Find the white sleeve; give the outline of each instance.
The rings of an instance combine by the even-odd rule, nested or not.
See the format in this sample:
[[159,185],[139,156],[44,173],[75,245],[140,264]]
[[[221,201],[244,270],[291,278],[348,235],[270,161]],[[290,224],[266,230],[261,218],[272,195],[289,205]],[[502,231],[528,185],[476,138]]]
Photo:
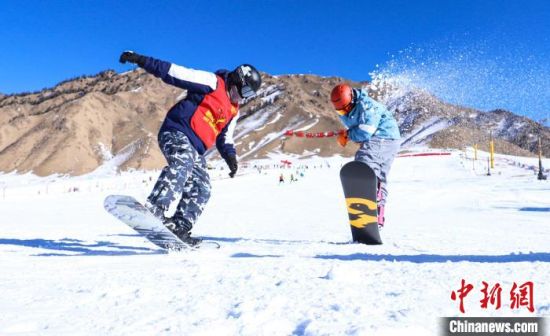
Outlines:
[[234,139],[233,137],[237,122],[237,121],[239,117],[239,113],[237,113],[230,122],[227,128],[227,131],[225,135],[225,143],[233,145],[234,143]]
[[199,70],[192,69],[181,66],[172,63],[169,69],[168,75],[176,79],[180,80],[208,86],[213,90],[215,90],[217,86],[217,78],[215,74],[210,72]]

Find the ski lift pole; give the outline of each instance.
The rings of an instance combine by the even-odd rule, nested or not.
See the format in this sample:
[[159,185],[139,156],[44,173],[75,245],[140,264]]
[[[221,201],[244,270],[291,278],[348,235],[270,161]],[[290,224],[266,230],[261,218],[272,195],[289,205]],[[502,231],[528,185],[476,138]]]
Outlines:
[[490,134],[490,165],[493,170],[494,168],[494,140],[492,136],[492,131]]
[[543,174],[542,157],[542,141],[540,135],[538,140],[539,154],[538,152],[539,160],[539,165],[538,180],[546,180],[547,178],[547,176]]

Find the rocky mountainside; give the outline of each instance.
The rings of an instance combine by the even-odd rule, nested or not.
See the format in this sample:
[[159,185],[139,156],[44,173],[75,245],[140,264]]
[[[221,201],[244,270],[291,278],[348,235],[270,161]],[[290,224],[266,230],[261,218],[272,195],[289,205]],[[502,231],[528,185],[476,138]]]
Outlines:
[[448,104],[425,92],[409,92],[402,95],[394,95],[390,98],[382,96],[381,98],[395,113],[398,119],[402,133],[406,135],[403,146],[408,146],[424,143],[437,148],[451,147],[456,148],[478,144],[480,149],[487,150],[490,137],[495,139],[496,152],[515,155],[532,155],[538,152],[538,137],[541,136],[543,140],[543,152],[545,156],[550,155],[550,129],[526,117],[520,116],[508,111],[498,109],[490,112],[485,112],[465,107]]
[[[136,70],[121,74],[108,70],[95,76],[81,77],[65,81],[52,88],[33,93],[0,96],[0,171],[34,172],[39,175],[58,173],[77,175],[94,171],[99,167],[108,165],[122,169],[152,169],[162,167],[165,163],[156,141],[157,132],[167,110],[180,99],[185,98],[185,91],[168,85],[141,70]],[[335,138],[301,138],[284,136],[287,130],[314,132],[336,131],[342,128],[328,98],[331,88],[343,78],[306,75],[272,76],[263,73],[264,82],[258,96],[243,104],[235,138],[240,161],[268,157],[273,153],[285,154],[290,157],[352,155],[357,147],[352,144],[343,149],[336,144]],[[452,147],[459,148],[479,143],[482,149],[486,146],[490,131],[497,140],[496,151],[503,153],[530,155],[536,150],[537,135],[542,134],[545,156],[550,156],[550,129],[525,118],[503,110],[484,112],[445,103],[425,92],[411,92],[395,95],[371,85],[371,94],[385,103],[396,113],[404,138],[403,147],[423,144],[438,147]],[[217,158],[215,149],[210,155]]]

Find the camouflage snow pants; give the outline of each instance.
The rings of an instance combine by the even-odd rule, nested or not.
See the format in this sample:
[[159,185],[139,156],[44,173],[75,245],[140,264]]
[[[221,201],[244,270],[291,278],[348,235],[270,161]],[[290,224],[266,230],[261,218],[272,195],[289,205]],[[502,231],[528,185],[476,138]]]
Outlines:
[[163,132],[159,136],[159,142],[160,148],[168,163],[163,169],[151,193],[148,198],[149,202],[166,210],[177,199],[179,202],[175,213],[172,219],[176,225],[190,230],[201,214],[210,197],[211,185],[204,157],[198,153],[184,133],[176,131]]
[[355,160],[366,163],[375,173],[379,181],[379,192],[380,198],[378,203],[381,207],[385,205],[388,193],[387,188],[387,178],[392,164],[400,148],[401,140],[384,139],[373,137],[369,141],[361,143],[361,145],[355,156]]

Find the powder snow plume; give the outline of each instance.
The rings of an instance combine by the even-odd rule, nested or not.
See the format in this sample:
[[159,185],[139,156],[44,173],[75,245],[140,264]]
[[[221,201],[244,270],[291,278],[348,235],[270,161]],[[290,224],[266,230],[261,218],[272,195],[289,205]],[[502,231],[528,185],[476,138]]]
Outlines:
[[505,109],[531,118],[544,124],[549,124],[550,116],[550,64],[548,55],[533,54],[526,48],[521,46],[511,49],[501,47],[497,50],[488,47],[486,43],[479,42],[466,46],[456,47],[448,43],[445,48],[427,47],[410,47],[390,56],[390,60],[370,73],[373,86],[380,88],[393,88],[382,98],[387,104],[413,92],[426,91],[447,102],[487,111],[498,109]]

